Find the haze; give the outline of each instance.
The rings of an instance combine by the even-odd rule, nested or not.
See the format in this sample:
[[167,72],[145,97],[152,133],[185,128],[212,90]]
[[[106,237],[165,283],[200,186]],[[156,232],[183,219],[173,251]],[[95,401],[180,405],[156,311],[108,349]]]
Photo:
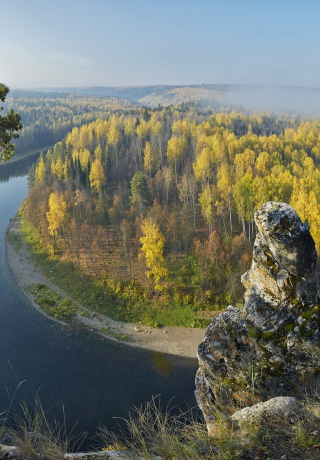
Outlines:
[[318,24],[320,5],[317,1],[302,2],[290,0],[259,2],[254,1],[174,0],[151,1],[141,0],[58,0],[45,2],[38,0],[18,0],[14,2],[1,2],[0,80],[13,88],[52,86],[125,85],[225,83],[319,87],[320,61],[318,57],[318,46],[320,35]]

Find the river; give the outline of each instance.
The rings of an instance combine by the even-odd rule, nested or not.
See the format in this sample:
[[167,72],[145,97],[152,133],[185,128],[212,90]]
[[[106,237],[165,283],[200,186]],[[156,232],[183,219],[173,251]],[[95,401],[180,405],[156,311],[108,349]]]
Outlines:
[[67,431],[75,426],[74,433],[89,432],[81,449],[87,449],[96,443],[92,438],[100,424],[112,429],[117,429],[117,417],[126,417],[134,405],[139,406],[149,400],[154,396],[161,395],[161,404],[164,409],[171,400],[170,406],[176,406],[184,410],[195,405],[194,392],[194,378],[197,367],[196,359],[183,358],[139,349],[115,343],[85,331],[74,330],[56,323],[42,315],[31,306],[17,285],[6,263],[4,244],[6,227],[27,195],[27,183],[26,168],[30,163],[30,159],[21,162],[0,166],[0,260],[1,264],[0,277],[0,339],[1,343],[0,360],[0,414],[11,406],[10,415],[19,410],[20,402],[27,401],[32,405],[35,397],[38,395],[45,410],[50,409],[47,414],[63,421],[62,404],[65,412]]

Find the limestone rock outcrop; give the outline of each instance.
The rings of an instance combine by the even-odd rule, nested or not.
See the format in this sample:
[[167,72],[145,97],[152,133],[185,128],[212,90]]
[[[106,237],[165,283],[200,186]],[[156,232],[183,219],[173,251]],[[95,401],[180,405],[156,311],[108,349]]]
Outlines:
[[292,207],[285,203],[267,202],[254,214],[258,232],[254,245],[252,265],[249,271],[241,277],[246,290],[243,310],[230,306],[221,314],[213,320],[206,330],[203,342],[199,345],[198,352],[199,367],[196,377],[196,399],[205,417],[210,435],[210,427],[214,425],[215,416],[217,411],[230,415],[241,408],[279,396],[293,396],[299,399],[320,389],[320,319],[318,301],[317,255],[314,243],[307,224],[303,223]]

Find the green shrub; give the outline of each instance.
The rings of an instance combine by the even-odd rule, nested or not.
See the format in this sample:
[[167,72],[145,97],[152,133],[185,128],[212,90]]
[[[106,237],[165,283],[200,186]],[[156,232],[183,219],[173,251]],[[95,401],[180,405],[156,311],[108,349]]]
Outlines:
[[35,298],[35,302],[48,314],[53,317],[62,320],[67,321],[73,318],[77,311],[77,307],[70,299],[64,298],[59,294],[54,291],[47,286],[43,284],[38,284],[30,288],[30,292],[34,294]]

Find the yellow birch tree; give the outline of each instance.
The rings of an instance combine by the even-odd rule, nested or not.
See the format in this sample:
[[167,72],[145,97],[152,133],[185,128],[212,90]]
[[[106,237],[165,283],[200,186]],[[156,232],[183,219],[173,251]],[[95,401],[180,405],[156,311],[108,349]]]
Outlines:
[[164,245],[166,240],[160,230],[158,224],[155,223],[152,218],[149,217],[144,219],[141,227],[143,235],[140,239],[142,245],[141,250],[142,252],[139,257],[144,257],[146,265],[149,269],[146,273],[149,280],[152,277],[155,283],[155,289],[161,291],[167,287],[160,284],[161,279],[166,279],[168,276],[168,271],[165,265],[163,254]]
[[38,184],[43,184],[45,176],[46,176],[46,172],[43,158],[41,158],[36,168],[35,173],[35,183]]
[[49,210],[46,215],[47,215],[47,219],[49,224],[48,227],[49,234],[54,237],[58,236],[58,232],[61,228],[66,219],[67,215],[67,206],[66,202],[61,194],[60,195],[53,192],[49,198]]
[[55,163],[55,161],[52,161],[51,166],[51,173],[57,176],[58,180],[62,180],[64,173],[64,165],[60,156]]
[[91,188],[96,188],[94,189],[99,190],[104,184],[106,180],[105,175],[101,162],[97,157],[92,164],[89,176],[90,184]]
[[144,153],[144,169],[150,176],[151,178],[152,171],[154,166],[153,151],[151,143],[148,140],[143,151]]
[[132,136],[130,135],[134,134],[136,125],[136,119],[132,117],[129,117],[124,120],[124,131],[127,136]]

